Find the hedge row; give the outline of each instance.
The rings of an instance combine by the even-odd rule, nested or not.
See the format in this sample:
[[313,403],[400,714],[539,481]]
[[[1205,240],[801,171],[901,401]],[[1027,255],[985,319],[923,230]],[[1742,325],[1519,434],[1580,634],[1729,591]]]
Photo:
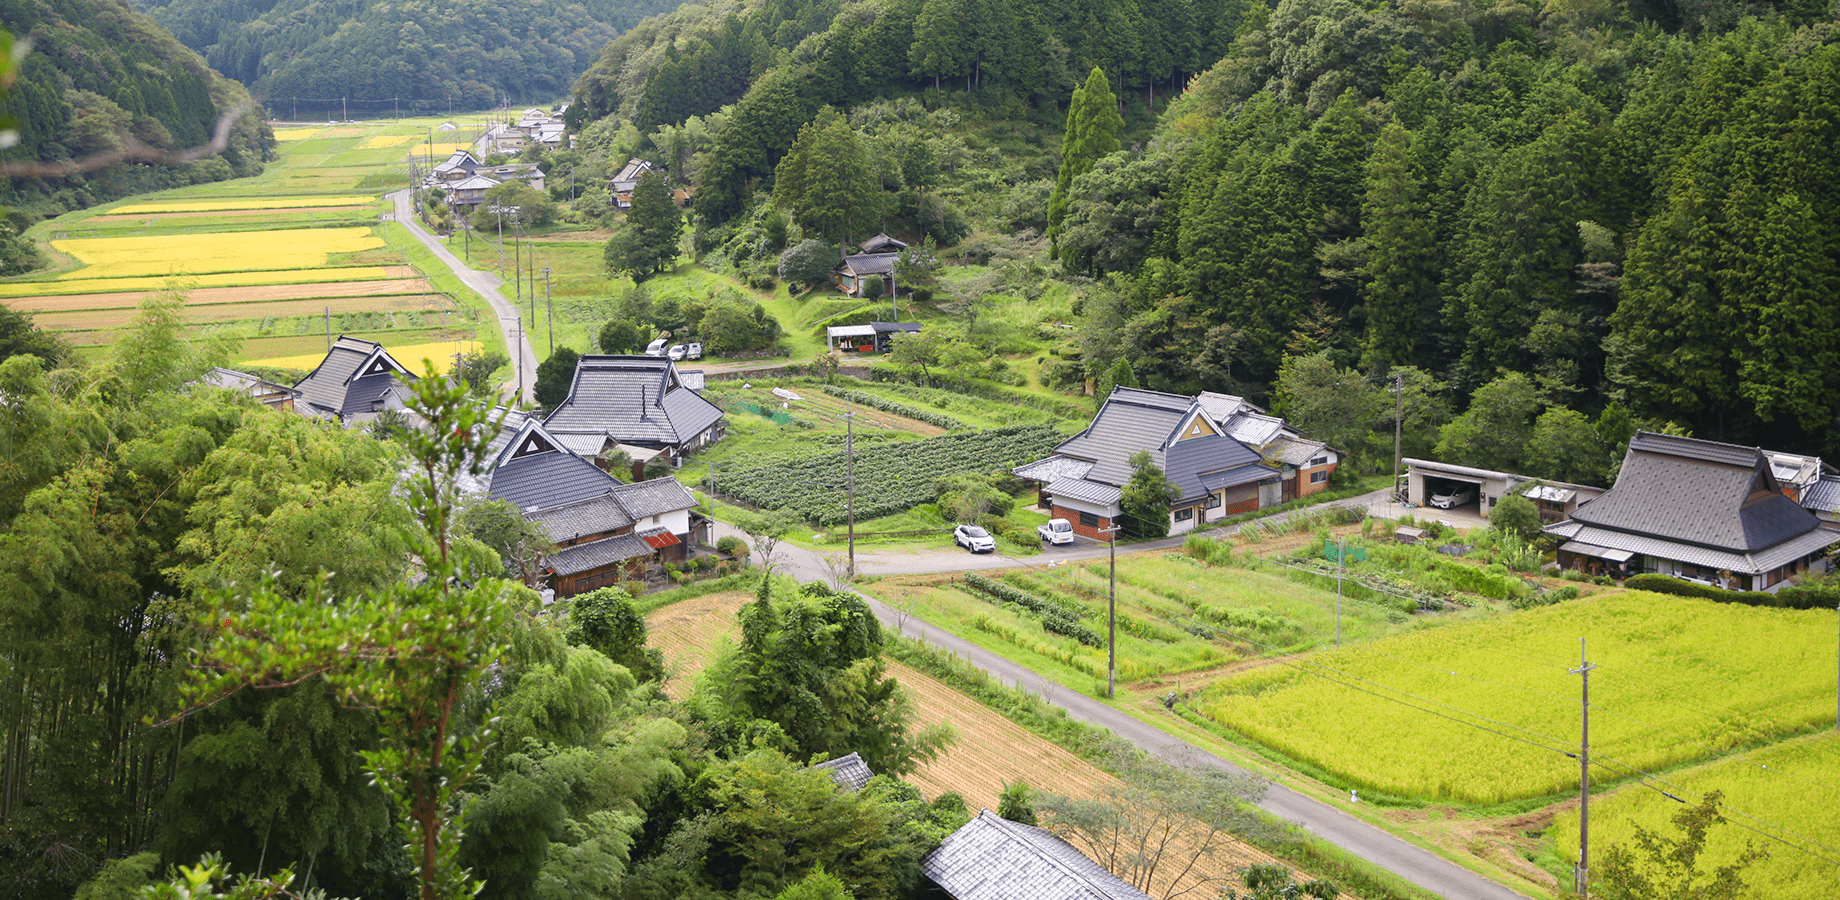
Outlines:
[[1802,609],[1832,608],[1840,603],[1840,589],[1827,587],[1790,586],[1773,593],[1762,591],[1735,591],[1718,588],[1657,573],[1634,575],[1625,580],[1625,588],[1708,599],[1720,602],[1773,608]]
[[1104,640],[1095,632],[1083,624],[1075,613],[1059,605],[999,581],[973,573],[966,573],[966,584],[996,600],[1022,607],[1039,616],[1046,630],[1071,637],[1088,646],[1104,646]]
[[936,426],[951,431],[966,430],[969,426],[954,417],[941,413],[911,406],[868,393],[825,384],[822,389],[825,393],[847,401]]

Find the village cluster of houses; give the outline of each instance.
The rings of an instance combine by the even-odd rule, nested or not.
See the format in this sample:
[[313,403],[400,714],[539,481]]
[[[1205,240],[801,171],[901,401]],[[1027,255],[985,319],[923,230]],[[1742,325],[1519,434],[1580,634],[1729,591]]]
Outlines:
[[[1515,474],[1407,458],[1409,501],[1423,508],[1432,497],[1463,496],[1464,504],[1430,513],[1488,517],[1502,498],[1516,492],[1533,501],[1558,549],[1558,565],[1595,574],[1659,573],[1734,589],[1767,591],[1812,568],[1823,569],[1840,539],[1840,476],[1818,458],[1649,432],[1636,433],[1612,488],[1538,480]],[[654,356],[582,355],[566,398],[547,418],[509,413],[478,489],[515,506],[554,541],[543,572],[560,597],[650,575],[707,541],[709,522],[695,511],[695,497],[674,479],[645,477],[669,471],[725,433],[724,413],[701,395],[702,373]],[[1040,510],[1070,522],[1076,534],[1098,541],[1114,540],[1134,456],[1141,452],[1180,489],[1168,512],[1172,535],[1204,528],[1229,516],[1273,507],[1326,490],[1343,454],[1241,397],[1210,392],[1190,396],[1120,386],[1113,391],[1088,425],[1041,459],[1013,468],[1013,474],[1035,483]],[[292,388],[219,369],[211,380],[277,406],[347,424],[366,422],[387,410],[403,411],[413,374],[378,344],[341,335],[319,366]],[[874,323],[836,339],[875,342],[911,330],[899,323]],[[628,461],[618,472],[609,471],[613,459]]]
[[[695,496],[669,474],[684,457],[721,438],[726,425],[722,411],[700,395],[701,372],[680,372],[672,361],[655,356],[581,356],[567,399],[546,419],[510,410],[490,444],[480,478],[463,489],[509,503],[554,543],[539,562],[542,577],[559,598],[626,581],[658,580],[666,564],[685,562],[694,546],[709,544],[709,520],[697,512]],[[341,335],[314,370],[291,388],[225,369],[214,370],[208,383],[242,392],[270,406],[351,426],[370,422],[389,411],[406,415],[411,384],[417,377],[378,343]],[[611,460],[627,460],[616,473]]]

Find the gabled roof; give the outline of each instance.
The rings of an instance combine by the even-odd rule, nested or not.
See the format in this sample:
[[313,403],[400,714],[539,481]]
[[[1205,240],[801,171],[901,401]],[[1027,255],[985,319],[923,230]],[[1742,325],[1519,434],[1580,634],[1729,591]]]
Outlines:
[[1814,515],[1784,494],[1764,454],[1757,448],[1639,431],[1631,440],[1615,484],[1608,492],[1576,508],[1571,518],[1586,525],[1741,554],[1763,550],[1813,531],[1820,523]]
[[852,791],[861,790],[875,774],[856,751],[847,755],[816,764],[810,768],[826,771],[839,787]]
[[622,443],[682,444],[713,427],[723,417],[720,409],[682,384],[671,361],[662,357],[600,355],[581,356],[566,400],[546,419],[545,426],[555,434],[607,434]]
[[1197,500],[1214,490],[1279,477],[1278,471],[1262,465],[1260,454],[1224,433],[1177,441],[1166,451],[1164,471],[1182,491],[1182,500]]
[[550,541],[557,543],[574,540],[583,536],[613,531],[633,525],[635,520],[610,493],[527,513],[525,518],[541,527]]
[[590,571],[629,559],[648,556],[655,551],[643,540],[634,534],[623,534],[564,548],[548,555],[545,559],[546,566],[558,574],[567,576]]
[[1057,454],[1094,461],[1094,467],[1085,477],[1089,480],[1116,486],[1126,484],[1132,472],[1128,459],[1138,451],[1149,451],[1155,464],[1167,472],[1163,451],[1178,426],[1182,424],[1195,404],[1192,398],[1168,393],[1121,387],[1114,390],[1087,428],[1055,448]]
[[694,508],[697,502],[693,494],[674,478],[666,477],[618,486],[611,493],[634,520],[650,516]]
[[1043,829],[1006,820],[984,809],[974,819],[950,835],[921,861],[921,872],[957,900],[1150,900],[1146,895],[1080,853],[1068,843]]
[[1246,401],[1243,397],[1207,391],[1203,391],[1194,398],[1208,413],[1218,421],[1224,421],[1229,417],[1242,412],[1265,413],[1264,409]]
[[442,163],[437,165],[434,170],[437,173],[444,173],[458,170],[465,171],[470,171],[479,166],[481,162],[465,149],[454,151],[452,155]]
[[1803,508],[1821,512],[1832,512],[1840,509],[1840,477],[1825,475],[1807,491],[1802,500]]
[[907,248],[908,244],[884,233],[879,233],[874,236],[860,243],[859,250],[865,253],[891,252],[888,248],[893,248],[893,253]]
[[893,273],[895,263],[899,253],[871,253],[845,256],[841,261],[840,270],[856,276],[873,275],[889,275]]
[[1225,431],[1236,439],[1252,446],[1262,448],[1284,436],[1285,420],[1281,418],[1243,410],[1224,418],[1216,417]]
[[541,423],[529,418],[520,426],[491,464],[490,497],[508,502],[526,514],[604,496],[620,485],[620,481],[581,457],[563,448]]
[[402,386],[418,378],[397,361],[378,343],[340,335],[320,364],[294,387],[305,401],[317,410],[341,418],[372,413],[400,399]]
[[486,190],[501,183],[495,179],[484,175],[474,174],[451,185],[451,190]]

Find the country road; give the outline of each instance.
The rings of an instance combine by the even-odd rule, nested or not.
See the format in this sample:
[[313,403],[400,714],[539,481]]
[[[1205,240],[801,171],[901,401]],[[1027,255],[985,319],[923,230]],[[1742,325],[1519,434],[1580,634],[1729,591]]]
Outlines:
[[[1527,900],[1521,894],[1347,814],[1332,805],[1272,783],[1260,805],[1267,812],[1300,825],[1317,836],[1435,894],[1455,900]],[[1239,773],[1246,770],[1066,685],[1056,684],[1008,659],[864,595],[884,626],[952,653],[1009,684],[1039,686],[1034,692],[1082,721],[1107,728],[1146,751],[1165,759],[1200,763]],[[913,574],[1042,565],[1054,559],[1103,559],[1110,551],[1097,542],[1085,542],[1070,549],[1046,551],[1040,558],[1012,559],[996,554],[973,556],[957,549],[857,553],[857,570],[864,575]],[[841,552],[823,554],[782,542],[775,553],[775,563],[801,581],[828,581]],[[1119,555],[1174,549],[1186,538],[1180,536],[1118,547]],[[1387,502],[1384,490],[1329,505],[1370,505]],[[748,539],[744,533],[718,521],[713,537],[732,534]]]
[[388,195],[394,205],[394,219],[425,245],[468,286],[484,297],[493,308],[501,333],[513,359],[513,376],[501,390],[501,395],[514,391],[522,384],[521,400],[527,403],[534,402],[535,373],[538,362],[523,328],[521,316],[512,302],[503,297],[499,289],[503,280],[496,274],[473,269],[449,251],[441,241],[423,228],[413,212],[412,190],[404,189]]

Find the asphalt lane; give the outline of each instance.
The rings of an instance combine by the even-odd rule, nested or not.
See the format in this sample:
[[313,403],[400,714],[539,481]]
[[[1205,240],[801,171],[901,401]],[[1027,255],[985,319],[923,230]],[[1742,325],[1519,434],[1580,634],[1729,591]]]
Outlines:
[[423,228],[412,210],[412,190],[405,189],[388,195],[394,204],[394,219],[425,245],[468,286],[484,297],[492,307],[506,347],[515,349],[513,378],[501,387],[501,394],[515,392],[521,381],[523,387],[522,400],[527,403],[534,402],[534,388],[538,361],[521,326],[521,316],[514,303],[503,296],[500,290],[503,280],[498,274],[473,269],[447,249],[443,242]]

